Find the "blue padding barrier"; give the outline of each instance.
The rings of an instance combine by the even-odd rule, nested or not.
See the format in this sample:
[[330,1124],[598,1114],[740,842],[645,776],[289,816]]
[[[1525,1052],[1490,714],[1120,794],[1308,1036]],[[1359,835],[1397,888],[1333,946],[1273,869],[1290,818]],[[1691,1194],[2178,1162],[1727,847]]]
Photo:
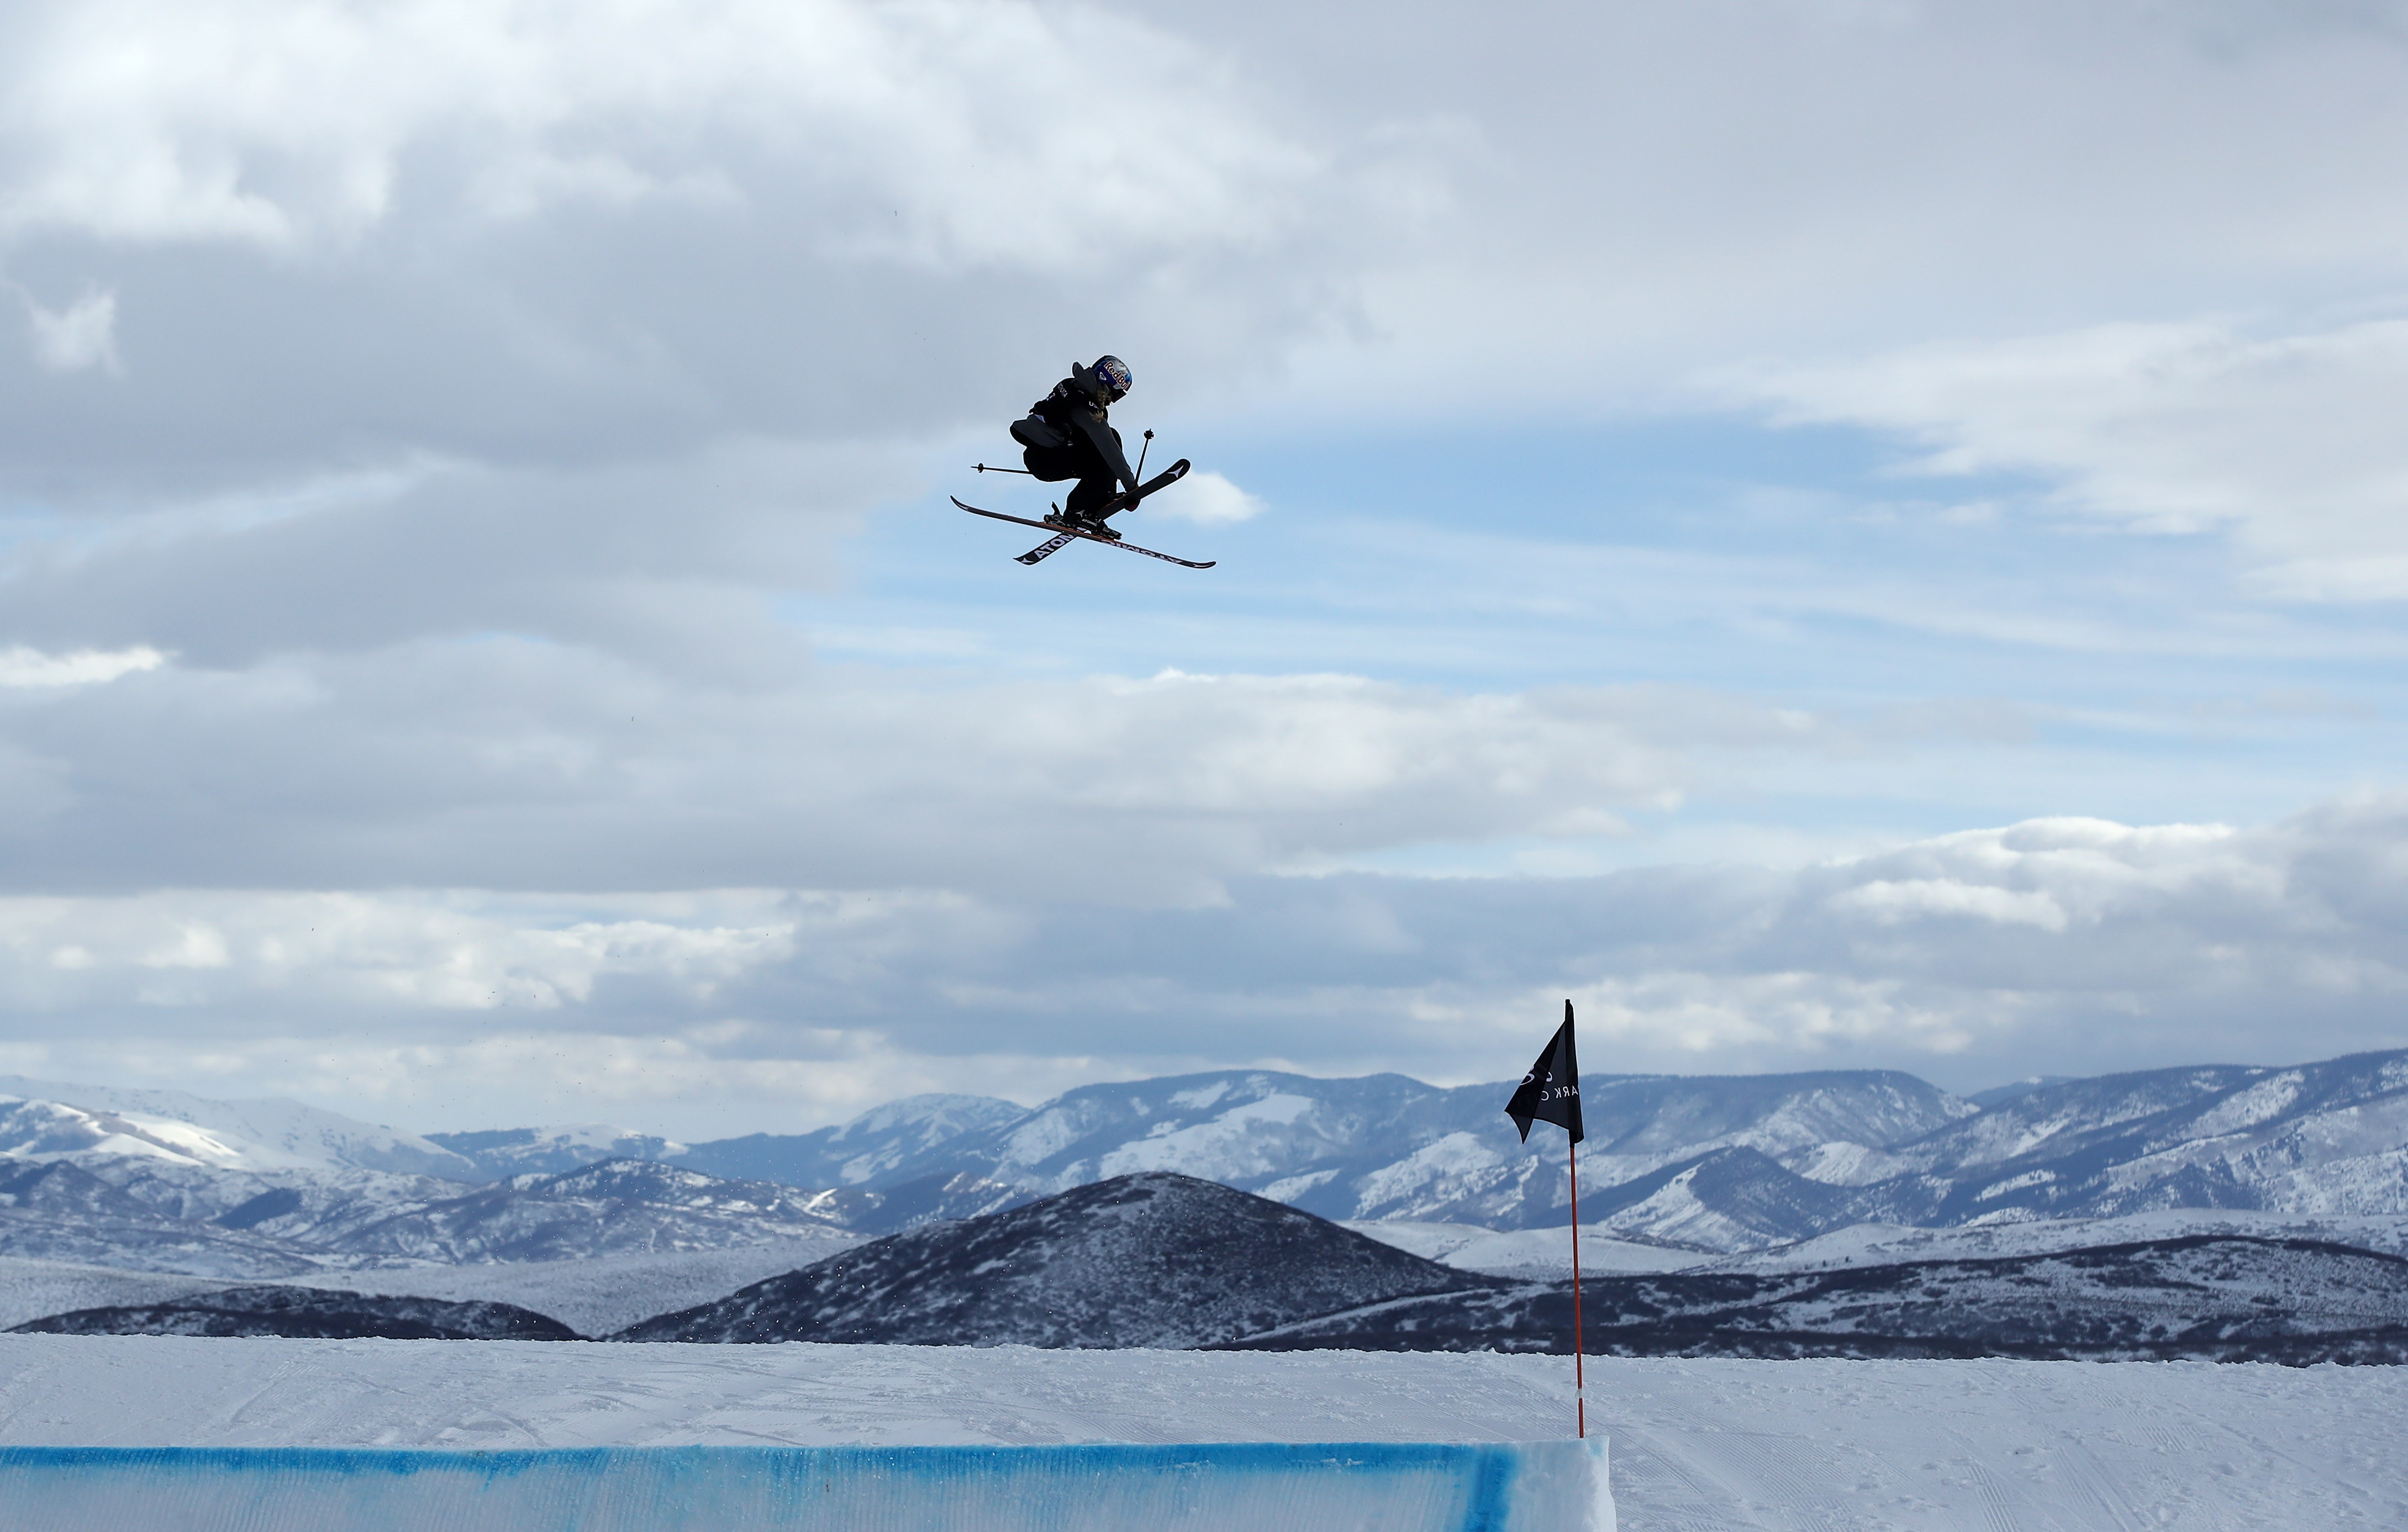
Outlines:
[[770,1528],[834,1532],[1610,1532],[1613,1523],[1601,1441],[1511,1444],[1231,1444],[833,1448],[675,1447],[476,1452],[288,1448],[0,1448],[0,1519],[14,1532],[750,1532]]

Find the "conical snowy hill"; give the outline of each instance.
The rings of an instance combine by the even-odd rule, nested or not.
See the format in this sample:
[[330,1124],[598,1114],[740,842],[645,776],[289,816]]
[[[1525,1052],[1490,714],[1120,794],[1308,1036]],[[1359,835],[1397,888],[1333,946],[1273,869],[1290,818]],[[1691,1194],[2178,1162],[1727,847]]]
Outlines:
[[643,1322],[613,1339],[665,1341],[838,1341],[1097,1348],[1205,1346],[1324,1314],[1395,1298],[1506,1285],[1408,1254],[1305,1212],[1210,1181],[1159,1171],[1122,1177],[1072,1190],[1018,1209],[966,1222],[927,1225],[879,1240],[704,1306]]

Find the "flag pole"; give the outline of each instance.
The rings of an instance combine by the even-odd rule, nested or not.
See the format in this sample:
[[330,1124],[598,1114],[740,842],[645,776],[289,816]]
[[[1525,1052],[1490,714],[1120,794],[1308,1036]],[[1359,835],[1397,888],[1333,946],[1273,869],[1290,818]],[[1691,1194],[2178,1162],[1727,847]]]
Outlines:
[[1505,1107],[1526,1146],[1532,1124],[1542,1120],[1567,1130],[1572,1232],[1572,1299],[1574,1328],[1576,1425],[1579,1436],[1585,1438],[1584,1338],[1583,1334],[1577,1178],[1577,1143],[1584,1137],[1575,1042],[1573,1002],[1566,997],[1563,1022],[1544,1051],[1533,1064]]
[[1568,1133],[1568,1153],[1570,1157],[1573,1283],[1572,1299],[1574,1319],[1577,1429],[1580,1438],[1585,1438],[1584,1390],[1584,1365],[1582,1334],[1580,1266],[1578,1249],[1577,1166],[1576,1141],[1570,1140]]

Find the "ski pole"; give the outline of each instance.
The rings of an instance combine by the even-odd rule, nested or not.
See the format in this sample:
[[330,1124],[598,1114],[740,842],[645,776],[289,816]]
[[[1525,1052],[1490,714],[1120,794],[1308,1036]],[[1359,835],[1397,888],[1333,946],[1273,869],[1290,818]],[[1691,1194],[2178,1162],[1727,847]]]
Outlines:
[[1137,472],[1137,477],[1140,482],[1143,482],[1143,469],[1145,459],[1154,434],[1152,430],[1148,429],[1143,434],[1144,440],[1141,446],[1140,458]]
[[974,471],[984,472],[1003,472],[1020,474],[1035,477],[1031,470],[1011,468],[1001,466],[992,466],[980,463],[974,465]]

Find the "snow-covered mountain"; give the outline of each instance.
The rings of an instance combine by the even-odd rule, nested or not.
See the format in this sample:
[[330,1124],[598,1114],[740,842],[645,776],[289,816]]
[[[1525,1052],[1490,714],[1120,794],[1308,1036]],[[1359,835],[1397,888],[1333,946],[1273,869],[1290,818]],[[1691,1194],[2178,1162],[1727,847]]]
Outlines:
[[963,1095],[930,1094],[903,1098],[875,1108],[844,1124],[801,1135],[757,1134],[700,1144],[666,1157],[693,1168],[729,1178],[776,1181],[813,1187],[890,1187],[937,1175],[948,1179],[964,1168],[946,1156],[947,1148],[970,1136],[988,1133],[1026,1117],[1030,1110],[1006,1099]]
[[1949,1179],[1949,1192],[1917,1222],[1964,1223],[2011,1210],[2040,1216],[2105,1216],[2172,1207],[2245,1208],[2314,1214],[2369,1214],[2408,1211],[2408,1051],[2357,1055],[2292,1068],[2204,1067],[2117,1075],[2048,1084],[1897,1151],[1904,1169]]
[[609,1159],[674,1160],[690,1152],[686,1144],[607,1124],[579,1124],[563,1126],[426,1134],[431,1142],[462,1157],[473,1170],[469,1180],[494,1181],[523,1174],[566,1172]]
[[[1217,1181],[1336,1220],[1455,1224],[1499,1231],[1562,1227],[1570,1210],[1560,1138],[1521,1143],[1501,1110],[1507,1083],[1444,1089],[1391,1074],[1331,1081],[1266,1070],[1232,1070],[1080,1088],[1033,1109],[979,1096],[919,1096],[888,1104],[836,1128],[681,1145],[613,1128],[529,1128],[421,1138],[281,1102],[216,1103],[167,1094],[44,1085],[55,1095],[0,1098],[0,1254],[252,1278],[288,1275],[314,1262],[531,1259],[780,1238],[809,1224],[877,1235],[927,1221],[970,1217],[1125,1174],[1165,1171]],[[1865,1224],[1957,1228],[2035,1219],[2093,1219],[2172,1209],[2254,1210],[2317,1220],[2408,1214],[2408,1050],[2291,1067],[2208,1067],[2075,1080],[2037,1080],[1983,1095],[1986,1108],[1892,1071],[1740,1077],[1592,1077],[1584,1082],[1584,1216],[1618,1238],[1722,1254],[1766,1250]],[[579,1195],[545,1177],[639,1162],[781,1188],[655,1198],[623,1169]],[[487,1191],[402,1167],[430,1164]],[[27,1179],[37,1165],[79,1171]]]
[[233,1279],[283,1277],[313,1269],[341,1255],[259,1225],[280,1218],[288,1224],[365,1223],[459,1196],[467,1188],[419,1167],[468,1175],[469,1162],[422,1138],[286,1101],[216,1102],[171,1092],[123,1091],[7,1078],[10,1090],[49,1094],[0,1096],[0,1254]]
[[[2030,1083],[1982,1110],[1907,1077],[1870,1072],[1802,1076],[1608,1079],[1586,1082],[1584,1214],[1629,1238],[1730,1252],[1763,1248],[1867,1222],[1950,1226],[2038,1218],[2104,1217],[2165,1208],[2258,1210],[2314,1218],[2408,1213],[2408,1050],[2291,1067],[2202,1067]],[[1049,1187],[1129,1168],[1168,1168],[1224,1181],[1332,1217],[1436,1220],[1510,1229],[1566,1222],[1565,1175],[1553,1152],[1521,1146],[1499,1112],[1503,1085],[1439,1091],[1390,1076],[1339,1082],[1249,1072],[1076,1091],[1003,1128],[956,1141],[945,1153],[997,1180]]]
[[323,1171],[351,1169],[478,1180],[470,1161],[425,1138],[279,1098],[219,1102],[174,1091],[131,1090],[0,1076],[0,1155],[26,1158],[129,1154],[222,1169]]
[[429,1178],[378,1177],[366,1172],[313,1178],[288,1172],[273,1177],[170,1166],[164,1174],[147,1157],[95,1164],[0,1160],[0,1256],[234,1279],[291,1277],[317,1270],[421,1263],[549,1262],[631,1253],[718,1251],[843,1234],[837,1201],[851,1196],[874,1216],[877,1194],[809,1193],[775,1183],[731,1181],[652,1161],[609,1161],[557,1175],[529,1175],[474,1188]]
[[1879,1146],[1828,1145],[1784,1156],[1719,1149],[1591,1195],[1598,1220],[1620,1235],[1679,1240],[1727,1252],[1759,1249],[1867,1224],[1954,1228],[2039,1219],[2100,1219],[2165,1210],[2259,1210],[2305,1221],[2408,1214],[2408,1052],[2390,1052],[2286,1068],[2223,1067],[2153,1071],[2039,1084],[1922,1137]]
[[[1032,1110],[979,1097],[917,1097],[815,1136],[762,1137],[697,1145],[678,1162],[715,1171],[880,1190],[940,1176],[967,1175],[1042,1195],[1141,1170],[1167,1170],[1232,1185],[1332,1218],[1455,1221],[1499,1228],[1554,1226],[1569,1216],[1568,1170],[1542,1140],[1525,1147],[1501,1110],[1509,1084],[1440,1089],[1396,1074],[1332,1080],[1258,1070],[1233,1070],[1080,1088]],[[1911,1076],[1881,1070],[1754,1077],[1593,1077],[1584,1082],[1584,1180],[1609,1185],[1716,1149],[1738,1148],[1810,1162],[1860,1164],[1883,1146],[1927,1135],[1978,1110]]]
[[64,1160],[39,1162],[0,1158],[0,1255],[30,1260],[238,1279],[289,1276],[315,1268],[321,1261],[296,1248],[209,1221],[168,1216],[82,1167]]
[[440,1200],[394,1210],[359,1206],[326,1214],[301,1205],[264,1208],[249,1225],[254,1232],[360,1262],[406,1261],[465,1264],[493,1261],[548,1261],[626,1253],[715,1249],[782,1238],[835,1228],[832,1194],[804,1192],[774,1183],[731,1181],[656,1162],[615,1159],[561,1174],[520,1176]]
[[[633,1341],[840,1341],[982,1346],[1563,1351],[1568,1340],[1570,1284],[1445,1267],[1274,1202],[1195,1178],[1152,1171],[1087,1184],[1002,1213],[925,1225],[840,1251],[716,1299],[638,1322],[609,1338]],[[2300,1238],[2204,1234],[1982,1257],[1934,1254],[1884,1262],[1784,1263],[1591,1278],[1584,1283],[1587,1339],[1597,1352],[1627,1355],[2130,1358],[2408,1363],[2408,1259],[2364,1249]],[[26,1330],[120,1334],[565,1338],[551,1319],[484,1297],[374,1295],[375,1274],[351,1273],[343,1292],[308,1283],[126,1294],[133,1304],[29,1319]],[[728,1184],[657,1166],[617,1161],[587,1170],[710,1196]],[[71,1290],[123,1284],[123,1276],[50,1269]]]

